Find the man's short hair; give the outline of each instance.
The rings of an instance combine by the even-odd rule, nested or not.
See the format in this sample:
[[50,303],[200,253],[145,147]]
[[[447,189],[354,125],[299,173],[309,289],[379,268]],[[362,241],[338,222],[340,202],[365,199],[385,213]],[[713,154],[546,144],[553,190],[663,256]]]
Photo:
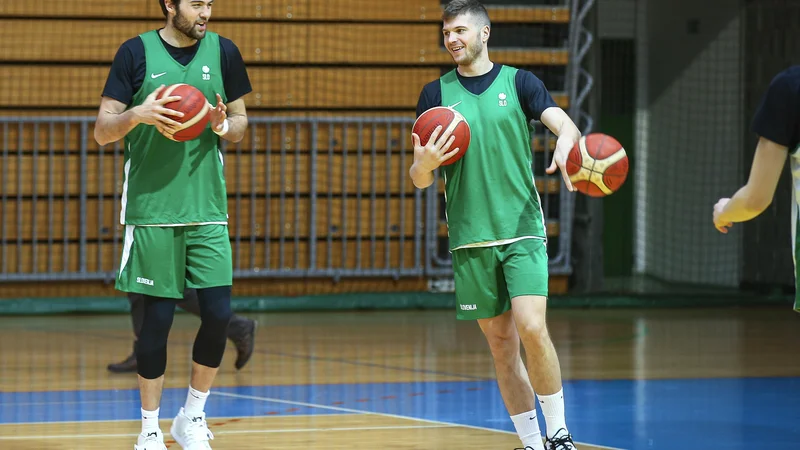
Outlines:
[[443,9],[442,20],[450,20],[462,15],[470,14],[474,16],[477,22],[480,27],[487,26],[491,26],[490,19],[487,10],[481,3],[476,0],[452,0],[445,5]]

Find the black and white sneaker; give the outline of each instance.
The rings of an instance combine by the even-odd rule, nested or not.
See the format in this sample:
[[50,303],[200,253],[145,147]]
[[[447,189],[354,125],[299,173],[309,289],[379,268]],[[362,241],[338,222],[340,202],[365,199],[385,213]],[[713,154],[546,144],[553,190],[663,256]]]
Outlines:
[[571,436],[566,429],[562,428],[556,432],[552,438],[548,438],[545,442],[545,450],[578,450],[574,443]]

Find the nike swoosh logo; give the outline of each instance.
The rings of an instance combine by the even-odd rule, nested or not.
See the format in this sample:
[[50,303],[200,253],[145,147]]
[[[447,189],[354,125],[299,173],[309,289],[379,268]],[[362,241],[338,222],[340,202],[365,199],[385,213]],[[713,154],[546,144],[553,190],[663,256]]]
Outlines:
[[151,74],[151,79],[155,79],[162,76],[166,74],[166,72],[161,72],[163,73],[155,74]]
[[451,109],[452,109],[459,105],[462,101],[461,101],[457,102],[457,103],[450,106],[447,107]]

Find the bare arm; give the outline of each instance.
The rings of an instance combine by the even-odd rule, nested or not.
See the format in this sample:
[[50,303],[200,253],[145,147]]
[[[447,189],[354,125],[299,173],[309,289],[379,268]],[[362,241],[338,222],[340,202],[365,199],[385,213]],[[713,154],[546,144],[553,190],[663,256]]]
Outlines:
[[715,207],[714,220],[716,226],[721,231],[736,222],[742,222],[750,220],[761,214],[771,203],[788,154],[788,148],[762,137],[758,141],[754,159],[752,164],[748,182],[736,192],[732,198],[720,200]]
[[159,93],[165,86],[162,85],[147,96],[142,104],[126,110],[127,105],[108,97],[102,97],[94,132],[95,138],[101,146],[121,139],[137,125],[141,123],[155,126],[158,131],[169,138],[182,125],[166,116],[168,115],[180,117],[184,114],[164,107],[166,103],[180,100],[180,96],[171,96],[156,100]]
[[566,161],[571,150],[581,137],[580,131],[572,120],[563,109],[556,107],[551,107],[542,112],[540,120],[546,127],[558,137],[555,150],[553,154],[551,165],[545,170],[549,174],[554,174],[557,168],[561,169],[563,179],[568,190],[575,191],[569,178],[566,168]]
[[94,136],[99,145],[103,146],[121,139],[135,127],[139,123],[139,119],[133,109],[126,111],[127,105],[108,97],[103,97],[101,101],[94,131]]

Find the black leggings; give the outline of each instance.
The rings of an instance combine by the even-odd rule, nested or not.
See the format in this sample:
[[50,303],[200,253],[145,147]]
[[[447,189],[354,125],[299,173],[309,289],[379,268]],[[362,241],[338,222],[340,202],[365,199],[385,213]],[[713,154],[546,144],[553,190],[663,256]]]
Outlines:
[[[201,324],[193,346],[193,361],[201,365],[214,368],[219,367],[224,354],[228,327],[232,314],[230,306],[231,286],[223,286],[197,290],[198,301]],[[165,373],[167,360],[167,344],[169,332],[173,322],[176,303],[174,299],[167,299],[148,296],[144,296],[142,325],[136,347],[138,373],[145,379],[157,379]]]
[[[146,295],[135,293],[128,293],[128,298],[130,305],[132,324],[135,337],[138,341],[140,335],[144,318],[145,304],[144,299]],[[177,303],[178,307],[198,317],[201,315],[197,291],[194,289],[186,289],[184,292],[184,300]],[[249,320],[233,312],[231,319],[231,329],[243,329]]]

